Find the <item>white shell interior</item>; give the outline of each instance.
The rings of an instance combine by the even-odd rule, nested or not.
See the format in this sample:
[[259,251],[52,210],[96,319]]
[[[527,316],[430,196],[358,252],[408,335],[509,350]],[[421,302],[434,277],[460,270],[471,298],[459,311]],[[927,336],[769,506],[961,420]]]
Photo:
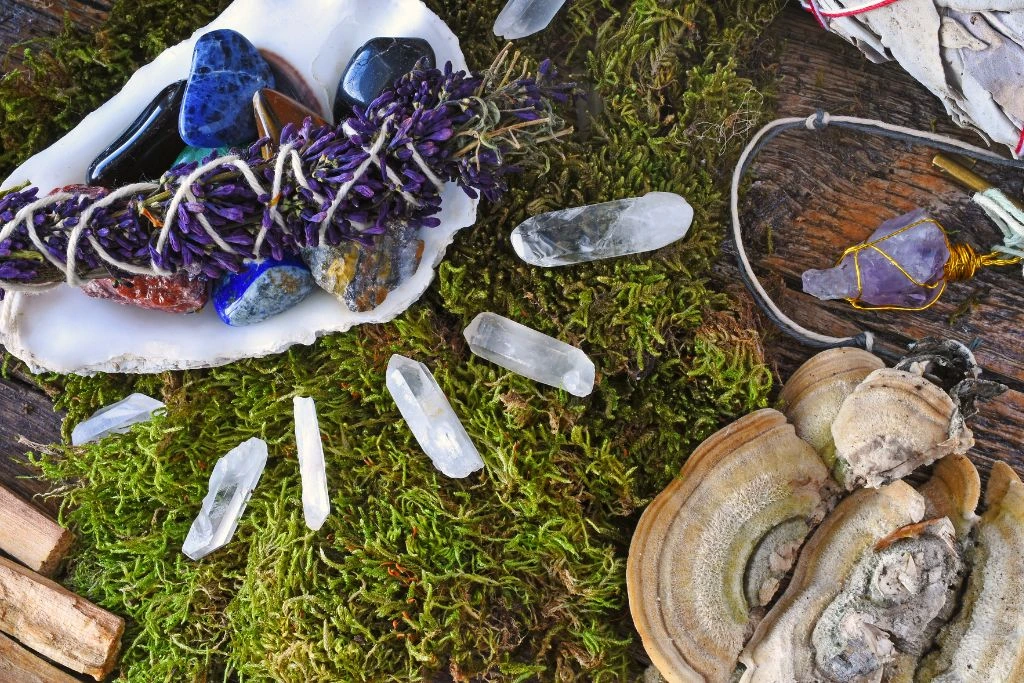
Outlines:
[[[319,291],[292,310],[252,327],[231,328],[220,321],[210,303],[200,314],[179,315],[143,310],[85,296],[80,290],[64,285],[40,294],[11,293],[0,304],[0,343],[35,370],[82,374],[101,372],[153,373],[166,370],[211,367],[241,359],[276,354],[295,344],[311,344],[318,336],[347,330],[358,324],[387,322],[409,307],[429,286],[437,266],[458,229],[474,224],[477,204],[451,183],[444,193],[440,227],[421,231],[425,244],[423,260],[415,276],[391,293],[383,304],[370,313],[353,313],[326,292]],[[42,195],[64,185],[84,182],[89,163],[126,128],[165,85],[188,76],[196,37],[215,28],[231,28],[241,33],[261,49],[272,49],[305,75],[325,110],[330,112],[337,83],[355,50],[372,38],[382,36],[420,37],[430,42],[440,65],[450,60],[456,69],[468,69],[457,38],[441,19],[416,0],[236,0],[216,20],[139,70],[120,92],[54,145],[28,160],[0,185],[4,189],[27,181],[39,187]]]

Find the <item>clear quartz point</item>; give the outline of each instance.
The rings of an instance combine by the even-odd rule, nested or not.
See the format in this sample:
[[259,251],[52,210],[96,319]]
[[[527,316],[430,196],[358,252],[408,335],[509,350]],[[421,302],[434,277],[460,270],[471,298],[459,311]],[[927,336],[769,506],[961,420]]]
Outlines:
[[166,406],[163,402],[143,394],[135,393],[121,401],[101,409],[88,419],[78,424],[71,433],[72,445],[79,446],[101,439],[111,434],[127,432],[132,425],[149,421],[154,413]]
[[323,446],[314,400],[310,398],[294,397],[293,402],[296,440],[302,487],[302,502],[305,522],[310,529],[317,531],[322,527],[330,513],[330,503]]
[[494,34],[502,37],[507,40],[519,39],[536,33],[546,28],[564,4],[566,0],[510,0],[498,16],[493,28]]
[[194,560],[198,560],[227,544],[233,536],[243,513],[265,467],[268,457],[268,446],[262,439],[253,438],[243,443],[218,460],[210,477],[208,493],[203,501],[201,510],[194,521],[183,545],[184,554]]
[[476,448],[429,369],[423,364],[397,354],[391,357],[386,374],[386,384],[402,415],[420,446],[432,461],[436,468],[448,477],[463,478],[482,468],[484,464]]
[[584,397],[592,393],[595,379],[595,365],[582,350],[518,323],[493,313],[486,312],[478,315],[464,331],[464,335],[473,353],[502,367],[538,382],[563,389],[576,396]]
[[521,259],[532,265],[547,267],[568,265],[652,251],[682,239],[687,233],[694,217],[693,209],[683,197],[672,193],[652,192],[644,196],[546,213],[527,219],[512,232],[511,239],[514,250]]

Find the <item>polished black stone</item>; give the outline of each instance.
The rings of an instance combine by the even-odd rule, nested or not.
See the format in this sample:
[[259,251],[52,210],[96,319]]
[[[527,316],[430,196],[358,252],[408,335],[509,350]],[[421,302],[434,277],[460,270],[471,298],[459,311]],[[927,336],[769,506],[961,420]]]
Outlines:
[[351,115],[353,106],[365,107],[401,77],[413,70],[422,59],[424,67],[431,68],[435,67],[435,55],[429,43],[425,40],[417,38],[399,38],[379,37],[371,40],[358,49],[346,68],[338,87],[334,109],[335,123],[339,122]]
[[182,80],[172,84],[163,89],[123,134],[94,160],[88,169],[87,184],[112,187],[148,180],[157,180],[173,163],[186,146],[178,134],[178,119],[186,82]]

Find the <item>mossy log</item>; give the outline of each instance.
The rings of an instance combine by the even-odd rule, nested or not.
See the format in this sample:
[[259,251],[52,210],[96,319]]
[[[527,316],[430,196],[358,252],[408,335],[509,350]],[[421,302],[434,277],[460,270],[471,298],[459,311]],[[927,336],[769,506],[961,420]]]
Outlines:
[[[48,490],[49,486],[37,478],[26,477],[33,472],[27,467],[23,453],[30,447],[21,441],[26,439],[35,444],[55,443],[60,440],[60,428],[62,416],[54,410],[52,400],[40,387],[27,377],[14,372],[7,376],[0,372],[0,482],[16,494],[29,499]],[[37,504],[51,515],[56,515],[56,504],[51,500],[43,499]]]
[[[0,45],[7,46],[25,42],[40,37],[51,36],[60,31],[65,21],[85,29],[94,28],[104,21],[113,3],[106,0],[19,0],[15,2],[4,2],[0,7]],[[15,50],[9,55],[13,62],[21,61],[22,51]]]

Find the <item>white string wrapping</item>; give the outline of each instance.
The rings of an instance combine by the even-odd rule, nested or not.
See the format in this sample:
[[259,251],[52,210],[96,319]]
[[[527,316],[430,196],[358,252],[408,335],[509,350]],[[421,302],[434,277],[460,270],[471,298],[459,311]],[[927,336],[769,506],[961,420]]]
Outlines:
[[34,245],[46,259],[60,269],[64,265],[52,256],[39,236],[35,226],[35,212],[40,209],[70,199],[73,195],[67,193],[59,192],[38,200],[25,206],[15,215],[14,219],[0,231],[0,241],[8,238],[21,222],[25,225],[26,231]]
[[[9,238],[20,225],[24,225],[29,238],[40,254],[64,274],[67,285],[78,286],[81,282],[76,271],[78,250],[82,239],[96,211],[127,197],[155,190],[160,186],[154,183],[139,183],[120,188],[87,207],[70,233],[64,262],[52,255],[39,235],[35,225],[37,212],[75,197],[62,191],[37,200],[19,210],[13,219],[0,229],[0,242]],[[167,207],[157,240],[155,252],[162,254],[182,203],[195,202],[197,198],[191,187],[212,171],[228,167],[235,168],[256,195],[268,195],[267,191],[248,163],[236,155],[226,155],[200,165],[181,181]],[[389,136],[387,118],[372,146],[362,148],[367,157],[354,172],[350,180],[341,185],[320,225],[320,242],[324,242],[327,232],[340,206],[373,165],[377,165],[407,202],[415,207],[420,205],[417,199],[402,188],[402,180],[381,155]],[[323,206],[328,199],[313,189],[303,169],[301,156],[292,143],[286,143],[278,150],[268,204],[269,223],[285,228],[285,222],[279,208],[280,195],[286,172],[290,170],[295,182],[310,193],[317,204]],[[106,251],[95,237],[89,235],[88,242],[104,261],[120,270],[133,274],[168,277],[174,274],[159,267],[153,258],[148,268],[120,261]],[[432,170],[413,145],[409,143],[412,159],[439,192],[443,191],[445,184]],[[218,247],[227,253],[238,254],[237,250],[224,240],[204,215],[198,213],[197,220]],[[28,283],[0,281],[0,287],[9,291],[39,292],[54,287],[57,283]],[[258,259],[270,227],[262,224],[254,242],[251,258]],[[343,131],[351,137],[355,132],[345,124]]]
[[413,143],[409,142],[406,146],[411,153],[412,158],[422,170],[424,174],[436,188],[439,194],[443,192],[445,184],[441,179],[436,176],[425,161],[421,156]]
[[[319,239],[320,243],[325,242],[327,232],[340,205],[365,174],[375,163],[396,187],[406,201],[415,206],[419,206],[419,202],[411,195],[401,188],[401,180],[379,155],[387,140],[391,117],[387,117],[383,123],[374,144],[369,147],[363,147],[363,151],[368,155],[366,160],[356,169],[352,179],[342,185],[330,206],[324,219],[321,223]],[[351,137],[355,135],[354,129],[346,122],[341,130]],[[425,163],[420,163],[421,167],[426,168]]]
[[[77,287],[80,283],[76,271],[77,249],[81,236],[96,210],[109,206],[114,202],[122,198],[138,193],[150,191],[157,188],[158,184],[148,183],[128,185],[113,192],[87,207],[81,215],[77,224],[69,235],[65,266],[65,272],[67,284]],[[118,267],[130,273],[142,275],[156,275],[155,269],[146,269],[119,262],[106,252],[94,237],[90,236],[89,241],[91,245],[101,257]]]
[[[181,182],[167,209],[158,239],[156,249],[157,253],[162,252],[176,217],[178,209],[182,201],[195,202],[196,198],[191,188],[193,184],[200,180],[202,176],[208,172],[225,165],[233,165],[237,162],[248,171],[248,166],[236,155],[228,155],[200,165]],[[232,254],[236,254],[235,249],[225,242],[204,217],[200,215],[200,224],[221,249]],[[253,189],[259,194],[266,193],[258,182]],[[256,176],[251,176],[254,181]]]
[[1004,237],[1004,244],[993,246],[993,251],[999,251],[1012,256],[1024,257],[1024,212],[1008,197],[999,188],[991,188],[973,195],[972,200],[979,205],[1000,229]]

